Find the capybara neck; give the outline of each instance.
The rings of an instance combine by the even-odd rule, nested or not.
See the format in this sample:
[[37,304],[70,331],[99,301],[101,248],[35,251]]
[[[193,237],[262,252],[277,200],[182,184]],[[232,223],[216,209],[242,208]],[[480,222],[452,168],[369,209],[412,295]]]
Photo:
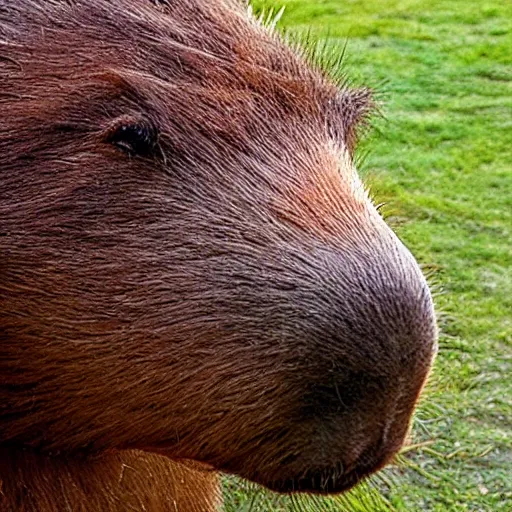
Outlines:
[[5,512],[116,512],[136,511],[179,512],[217,512],[221,501],[218,477],[215,473],[197,469],[188,464],[174,462],[163,456],[132,450],[113,451],[87,457],[69,457],[53,455],[43,455],[27,449],[21,450],[0,449],[0,511]]

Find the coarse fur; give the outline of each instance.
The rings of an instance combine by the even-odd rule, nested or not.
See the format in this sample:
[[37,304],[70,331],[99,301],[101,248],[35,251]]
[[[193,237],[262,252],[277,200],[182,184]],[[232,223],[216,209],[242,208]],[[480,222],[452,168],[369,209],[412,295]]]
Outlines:
[[[216,476],[207,468],[234,473],[281,492],[341,493],[389,461],[401,446],[436,349],[436,324],[430,293],[418,265],[375,210],[357,176],[352,159],[359,127],[372,108],[369,91],[338,87],[247,14],[241,3],[227,0],[75,0],[0,0],[0,506],[2,510],[57,510],[64,501],[68,510],[128,510],[168,510],[173,499],[180,510],[208,510],[217,507]],[[181,464],[184,459],[195,461],[193,468]]]
[[97,454],[87,457],[49,457],[32,451],[14,450],[0,450],[0,503],[2,512],[126,512],[130,511],[211,512],[218,511],[221,502],[219,490],[219,478],[214,472],[170,460],[164,456],[133,450],[119,450]]

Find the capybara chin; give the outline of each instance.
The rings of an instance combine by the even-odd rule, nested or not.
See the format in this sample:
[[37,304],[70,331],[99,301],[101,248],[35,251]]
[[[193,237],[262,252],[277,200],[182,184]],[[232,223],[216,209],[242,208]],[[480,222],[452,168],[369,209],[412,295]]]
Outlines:
[[69,461],[132,449],[164,454],[171,460],[187,459],[241,476],[280,492],[336,493],[344,491],[387,463],[401,446],[436,349],[436,326],[431,296],[418,264],[380,217],[358,178],[352,161],[358,130],[372,109],[369,91],[337,86],[247,14],[245,6],[235,0],[75,0],[0,0],[0,444],[4,450]]

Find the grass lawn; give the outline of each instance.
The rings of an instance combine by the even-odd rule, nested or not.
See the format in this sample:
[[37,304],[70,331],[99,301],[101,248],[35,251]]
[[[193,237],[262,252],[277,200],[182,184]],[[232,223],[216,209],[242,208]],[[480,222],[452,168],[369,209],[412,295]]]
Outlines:
[[404,466],[388,468],[377,484],[386,499],[351,505],[323,505],[317,500],[287,500],[283,506],[265,495],[229,488],[226,510],[319,510],[480,511],[512,511],[512,0],[280,0],[276,2],[258,0],[253,3],[257,9],[286,5],[280,25],[292,31],[309,29],[318,38],[328,38],[341,49],[346,44],[345,71],[354,83],[371,85],[381,94],[385,119],[377,118],[373,130],[361,145],[361,153],[368,153],[361,171],[370,183],[376,202],[388,202],[383,212],[418,259],[432,272],[441,329],[440,350],[431,383],[416,416],[413,435],[418,447],[404,455]]

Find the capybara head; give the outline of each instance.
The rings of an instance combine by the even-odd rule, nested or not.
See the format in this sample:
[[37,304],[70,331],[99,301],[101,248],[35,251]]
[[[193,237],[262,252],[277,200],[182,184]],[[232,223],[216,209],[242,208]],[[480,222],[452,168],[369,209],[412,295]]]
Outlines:
[[357,176],[352,159],[358,127],[372,107],[369,92],[336,86],[250,16],[241,2],[226,0],[78,0],[74,1],[22,0],[0,4],[0,445],[27,447],[49,453],[92,453],[109,449],[137,448],[202,462],[281,491],[341,492],[384,465],[401,447],[416,400],[427,377],[437,343],[432,298],[417,263],[380,217]]

